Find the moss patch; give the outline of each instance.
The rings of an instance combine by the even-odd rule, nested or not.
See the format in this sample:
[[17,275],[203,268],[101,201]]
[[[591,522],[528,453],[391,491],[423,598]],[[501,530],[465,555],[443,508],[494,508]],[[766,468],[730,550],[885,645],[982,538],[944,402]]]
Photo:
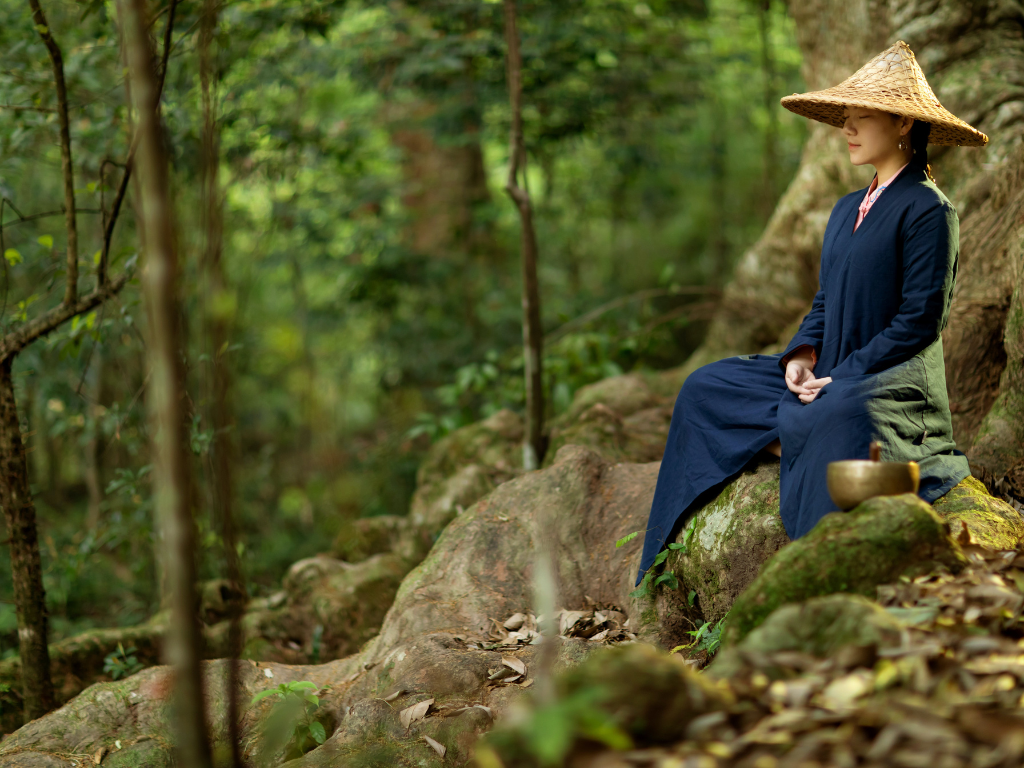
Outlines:
[[959,572],[966,561],[949,534],[947,526],[935,511],[913,494],[870,499],[850,512],[827,514],[810,533],[777,553],[766,565],[750,586],[734,603],[723,638],[724,645],[734,645],[763,622],[771,613],[784,604],[801,602],[813,597],[839,593],[849,593],[873,596],[877,585],[894,581],[901,575],[923,573],[943,566]]
[[[753,630],[736,646],[722,651],[708,670],[715,677],[728,677],[739,671],[751,659],[766,659],[772,654],[783,651],[794,651],[820,658],[831,658],[848,646],[864,647],[868,646],[883,647],[899,644],[902,623],[881,607],[867,598],[857,595],[838,594],[811,599],[799,604],[786,605],[773,612],[762,625]],[[772,669],[762,669],[770,674]],[[754,654],[743,654],[751,650]]]
[[1014,549],[1024,536],[1024,518],[1010,505],[990,494],[982,482],[973,477],[968,477],[934,503],[934,510],[950,524],[955,535],[960,524],[966,527],[976,542],[991,549]]

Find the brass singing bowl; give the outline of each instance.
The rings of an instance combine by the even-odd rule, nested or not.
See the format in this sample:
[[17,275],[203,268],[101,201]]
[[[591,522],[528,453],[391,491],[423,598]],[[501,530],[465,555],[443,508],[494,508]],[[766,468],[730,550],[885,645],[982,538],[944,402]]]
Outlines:
[[891,462],[860,460],[842,460],[828,463],[827,472],[827,487],[833,501],[843,512],[852,509],[865,500],[877,496],[896,495],[906,493],[917,493],[919,487],[920,475],[919,465],[915,462]]

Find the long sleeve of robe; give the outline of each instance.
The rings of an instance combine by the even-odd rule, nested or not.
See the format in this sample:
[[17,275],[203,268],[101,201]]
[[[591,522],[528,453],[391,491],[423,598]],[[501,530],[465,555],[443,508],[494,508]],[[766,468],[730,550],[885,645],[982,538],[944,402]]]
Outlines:
[[[677,399],[647,529],[638,582],[659,550],[676,536],[689,515],[776,438],[781,442],[780,513],[788,534],[795,539],[807,533],[826,514],[836,510],[826,489],[826,467],[830,461],[867,457],[870,442],[881,441],[885,461],[917,461],[921,469],[920,498],[932,502],[970,474],[966,459],[953,442],[940,335],[948,319],[957,267],[959,231],[955,208],[920,168],[909,167],[893,181],[854,231],[863,189],[841,198],[833,209],[823,240],[818,292],[796,335],[781,355],[743,355],[703,366],[688,377]],[[784,384],[784,359],[804,345],[816,351],[815,376],[833,378],[810,404],[804,404]]]

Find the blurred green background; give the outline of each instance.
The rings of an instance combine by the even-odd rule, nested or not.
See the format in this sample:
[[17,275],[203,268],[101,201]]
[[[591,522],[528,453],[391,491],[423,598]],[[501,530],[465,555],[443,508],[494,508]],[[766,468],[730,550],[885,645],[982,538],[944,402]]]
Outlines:
[[[433,440],[502,408],[523,408],[518,217],[502,191],[507,171],[509,120],[500,4],[491,1],[323,2],[243,0],[224,4],[214,49],[225,211],[224,254],[231,292],[232,341],[228,350],[238,425],[237,495],[242,562],[251,593],[272,591],[291,562],[325,550],[346,518],[406,512],[419,461]],[[607,0],[521,1],[528,184],[536,210],[550,416],[562,411],[580,386],[627,370],[667,368],[682,362],[702,338],[701,311],[761,230],[797,166],[806,126],[777,100],[803,88],[792,22],[779,0],[665,0],[640,3]],[[137,277],[119,298],[31,347],[16,360],[15,374],[37,505],[53,641],[91,627],[137,624],[158,609],[145,408],[143,326]],[[70,98],[84,275],[100,245],[101,209],[119,181],[130,132],[114,2],[50,2],[52,32],[64,48]],[[3,197],[3,329],[61,300],[65,222],[60,214],[20,223],[18,216],[59,210],[62,196],[55,113],[0,107],[0,193]],[[186,275],[182,288],[198,515],[204,579],[219,575],[213,526],[208,520],[209,430],[204,378],[211,354],[199,330],[201,211],[197,197],[200,149],[196,8],[179,6],[163,106],[175,190],[178,244]],[[45,108],[53,105],[52,71],[25,2],[0,0],[0,103]],[[6,548],[0,553],[0,655],[16,654],[16,626]],[[137,260],[138,240],[130,208],[119,222],[111,252],[115,273]]]

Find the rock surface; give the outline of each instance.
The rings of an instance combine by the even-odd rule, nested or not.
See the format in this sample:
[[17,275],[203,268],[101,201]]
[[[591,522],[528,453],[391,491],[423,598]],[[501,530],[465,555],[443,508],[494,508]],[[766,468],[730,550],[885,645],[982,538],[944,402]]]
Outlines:
[[546,548],[553,558],[559,606],[576,607],[588,605],[588,598],[598,604],[625,606],[632,586],[627,572],[630,558],[639,550],[639,539],[617,551],[616,540],[644,526],[657,474],[658,464],[610,464],[593,452],[577,446],[563,447],[550,467],[507,482],[456,519],[445,530],[427,558],[406,577],[378,637],[374,640],[370,658],[379,658],[403,639],[438,630],[486,630],[491,619],[503,619],[518,611],[528,611],[533,604],[533,577],[536,554]]
[[720,652],[708,670],[710,674],[720,678],[732,676],[746,664],[769,671],[771,667],[763,662],[766,657],[781,652],[801,653],[819,659],[832,657],[847,649],[898,647],[904,624],[876,603],[860,595],[834,594],[783,606],[772,612],[766,620],[735,645]]
[[834,593],[851,593],[873,596],[878,585],[896,580],[900,575],[918,575],[939,569],[960,570],[966,562],[945,523],[931,507],[912,494],[870,499],[847,513],[832,513],[824,517],[810,533],[781,550],[770,560],[743,594],[733,604],[723,639],[725,645],[737,643],[780,606]]

